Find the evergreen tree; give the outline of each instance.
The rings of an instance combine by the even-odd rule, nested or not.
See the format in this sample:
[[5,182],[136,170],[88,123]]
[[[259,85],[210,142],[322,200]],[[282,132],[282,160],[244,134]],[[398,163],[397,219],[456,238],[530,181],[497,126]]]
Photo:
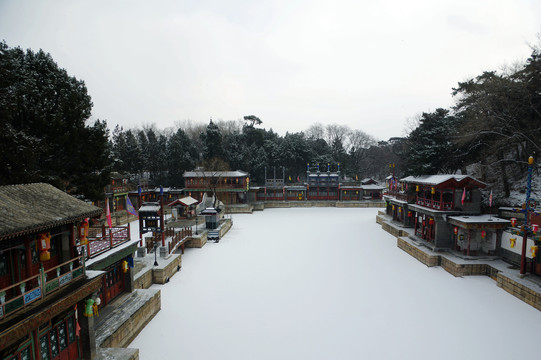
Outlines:
[[452,141],[456,133],[456,118],[449,115],[449,110],[440,108],[432,113],[423,113],[421,118],[419,127],[410,133],[408,137],[407,164],[406,173],[412,175],[422,175],[454,172],[458,169],[456,160],[457,150]]
[[167,167],[169,171],[169,175],[168,184],[172,186],[179,187],[184,186],[184,180],[183,175],[185,171],[189,171],[193,169],[197,161],[197,151],[184,131],[179,128],[176,133],[171,136],[168,142],[167,149]]
[[[85,125],[91,114],[92,103],[84,83],[71,76],[63,69],[59,68],[50,55],[40,50],[36,52],[29,50],[25,52],[19,48],[9,48],[3,41],[0,45],[0,116],[4,125],[4,130],[0,136],[0,167],[0,184],[7,184],[43,181],[69,192],[84,195],[94,200],[102,198],[103,188],[107,183],[111,160],[109,155],[108,132],[104,122],[96,121],[90,126]],[[88,155],[94,148],[103,151],[90,159]]]
[[224,155],[224,151],[222,141],[222,136],[219,127],[210,120],[210,122],[206,129],[206,133],[201,133],[200,137],[203,144],[203,159],[209,160],[215,158],[219,158],[223,159]]

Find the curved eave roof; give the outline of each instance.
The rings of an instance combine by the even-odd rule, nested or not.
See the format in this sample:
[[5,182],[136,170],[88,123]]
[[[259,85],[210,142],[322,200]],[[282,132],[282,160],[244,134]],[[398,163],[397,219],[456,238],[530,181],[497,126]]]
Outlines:
[[40,183],[24,184],[0,186],[0,240],[6,239],[47,230],[62,225],[78,222],[85,218],[99,216],[104,211],[100,208],[77,199],[49,184]]
[[420,184],[435,186],[446,186],[448,185],[456,187],[461,187],[470,186],[482,188],[486,188],[486,184],[468,175],[460,175],[448,174],[446,175],[435,175],[413,176],[409,176],[400,180],[400,181],[405,183]]
[[188,171],[184,172],[183,177],[188,178],[202,178],[212,177],[210,178],[219,177],[247,177],[249,174],[243,171],[238,170],[234,171],[211,171],[205,170],[207,171]]

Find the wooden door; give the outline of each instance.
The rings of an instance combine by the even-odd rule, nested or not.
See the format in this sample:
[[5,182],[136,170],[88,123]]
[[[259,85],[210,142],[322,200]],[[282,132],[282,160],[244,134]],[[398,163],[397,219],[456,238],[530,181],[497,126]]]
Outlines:
[[104,300],[105,301],[104,305],[108,303],[123,292],[124,288],[124,274],[121,268],[121,260],[119,262],[113,265],[106,270],[107,272],[104,278],[104,290],[103,288]]

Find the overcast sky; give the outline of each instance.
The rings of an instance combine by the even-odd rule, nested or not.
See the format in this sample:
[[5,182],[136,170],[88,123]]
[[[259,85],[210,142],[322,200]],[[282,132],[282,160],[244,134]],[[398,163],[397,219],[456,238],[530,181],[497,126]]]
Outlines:
[[530,45],[538,44],[538,35],[541,31],[541,0],[370,0],[262,0],[254,1],[232,0],[148,1],[0,0],[0,36],[9,46],[44,50],[72,76],[84,80],[94,103],[93,118],[106,119],[111,129],[118,123],[127,129],[155,123],[158,128],[170,127],[185,119],[208,124],[208,119],[235,120],[252,113],[263,121],[262,127],[282,133],[306,130],[314,122],[339,124],[362,130],[380,139],[403,135],[407,119],[439,107],[449,108],[453,104],[452,89],[459,82],[475,76],[486,70],[496,70],[526,59],[531,53]]

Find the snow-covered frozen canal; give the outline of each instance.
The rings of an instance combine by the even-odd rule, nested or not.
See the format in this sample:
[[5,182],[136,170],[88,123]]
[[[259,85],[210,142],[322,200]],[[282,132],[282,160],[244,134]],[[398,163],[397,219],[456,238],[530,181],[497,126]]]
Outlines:
[[131,344],[131,348],[140,348],[140,359],[221,359],[505,359],[536,358],[541,330],[541,313],[497,287],[495,281],[483,276],[456,278],[438,267],[428,268],[398,248],[394,237],[383,231],[375,221],[377,209],[295,208],[290,209],[269,209],[249,215],[234,215],[234,226],[220,243],[208,243],[201,249],[188,249],[183,257],[183,270],[163,286],[153,285],[161,289],[162,309]]

